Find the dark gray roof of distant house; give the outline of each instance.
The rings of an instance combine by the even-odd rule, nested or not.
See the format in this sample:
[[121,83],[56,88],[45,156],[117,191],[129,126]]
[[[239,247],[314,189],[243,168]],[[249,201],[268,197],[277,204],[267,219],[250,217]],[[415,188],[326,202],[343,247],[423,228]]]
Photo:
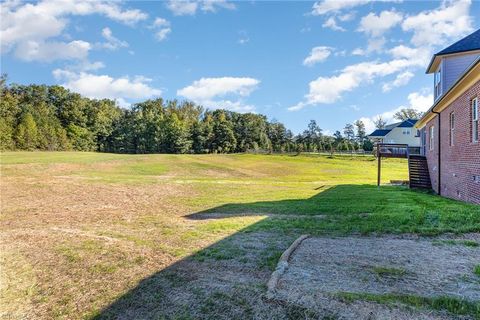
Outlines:
[[373,136],[377,137],[382,136],[386,136],[389,132],[395,128],[399,127],[402,128],[409,128],[414,127],[415,123],[419,120],[415,119],[406,119],[406,120],[385,126],[385,128],[383,129],[377,129],[368,136]]
[[480,29],[471,34],[453,44],[437,53],[436,55],[440,55],[449,54],[468,51],[476,50],[480,50]]
[[384,136],[388,134],[391,130],[385,129],[378,129],[376,130],[369,135],[370,136]]
[[415,119],[406,119],[406,120],[399,124],[397,127],[408,128],[414,127],[415,123],[419,120]]
[[391,129],[395,128],[401,124],[403,122],[399,122],[391,124],[385,126],[384,129],[389,130],[393,130]]

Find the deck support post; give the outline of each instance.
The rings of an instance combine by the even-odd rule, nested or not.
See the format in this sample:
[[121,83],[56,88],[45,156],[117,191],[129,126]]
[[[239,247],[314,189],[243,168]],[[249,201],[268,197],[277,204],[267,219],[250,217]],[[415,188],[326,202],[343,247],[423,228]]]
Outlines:
[[378,165],[377,182],[377,187],[379,187],[381,182],[381,159],[380,146],[381,145],[377,144],[377,155]]

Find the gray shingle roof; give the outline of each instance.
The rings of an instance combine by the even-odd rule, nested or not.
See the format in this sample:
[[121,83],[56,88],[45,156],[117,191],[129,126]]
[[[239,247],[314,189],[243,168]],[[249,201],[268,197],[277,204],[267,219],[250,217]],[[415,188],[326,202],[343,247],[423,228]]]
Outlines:
[[430,67],[431,68],[435,60],[439,56],[463,52],[467,52],[476,50],[480,50],[480,29],[458,41],[446,48],[433,55],[431,60],[427,68],[426,73],[431,73]]
[[418,120],[416,119],[407,119],[400,124],[396,127],[409,128],[413,127]]
[[384,136],[388,134],[391,130],[383,129],[378,129],[376,130],[369,135],[370,136]]
[[415,123],[419,120],[415,119],[406,119],[404,121],[388,125],[383,129],[377,129],[369,135],[367,136],[377,136],[375,137],[383,136],[387,135],[391,130],[397,127],[404,128],[409,128],[414,127]]
[[437,53],[435,54],[438,55],[450,54],[454,53],[470,51],[475,50],[479,50],[480,48],[480,29],[471,34],[453,44]]

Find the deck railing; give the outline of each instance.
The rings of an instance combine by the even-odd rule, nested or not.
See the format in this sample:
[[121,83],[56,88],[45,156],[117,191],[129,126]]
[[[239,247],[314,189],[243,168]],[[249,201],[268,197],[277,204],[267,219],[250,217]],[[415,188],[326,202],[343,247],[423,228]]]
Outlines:
[[374,153],[376,156],[394,158],[408,158],[409,155],[420,155],[420,147],[410,147],[406,144],[396,144],[380,143],[375,145],[374,149]]

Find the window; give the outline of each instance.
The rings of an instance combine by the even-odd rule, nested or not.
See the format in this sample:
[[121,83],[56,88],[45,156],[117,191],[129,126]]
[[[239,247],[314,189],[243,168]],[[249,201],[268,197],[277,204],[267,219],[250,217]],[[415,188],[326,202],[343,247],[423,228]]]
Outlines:
[[411,130],[409,129],[403,129],[403,135],[410,135],[411,134]]
[[472,142],[478,142],[479,138],[479,113],[478,102],[478,98],[474,98],[471,102],[472,117]]
[[441,69],[440,66],[437,72],[435,72],[434,79],[434,83],[435,97],[437,98],[442,94],[441,81]]
[[434,126],[431,126],[429,132],[429,150],[434,150]]
[[455,122],[455,115],[453,111],[451,114],[450,112],[450,146],[453,146],[454,144],[454,140]]

